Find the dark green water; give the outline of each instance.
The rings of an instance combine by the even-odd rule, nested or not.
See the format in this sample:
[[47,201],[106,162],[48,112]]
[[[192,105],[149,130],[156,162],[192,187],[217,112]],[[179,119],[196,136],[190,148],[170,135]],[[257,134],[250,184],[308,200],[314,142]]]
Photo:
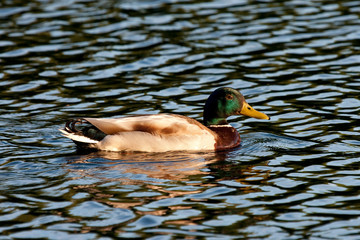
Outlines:
[[[17,1],[3,0],[0,6],[0,239],[274,239],[360,239],[360,81],[360,1],[328,1],[322,0],[294,1],[200,1],[154,0],[150,1],[66,0]],[[182,152],[157,154],[77,153],[72,141],[62,137],[58,131],[68,119],[79,117],[113,117],[151,113],[175,113],[201,119],[203,103],[211,92],[219,86],[229,86],[240,90],[252,106],[272,117],[268,121],[233,116],[231,123],[242,135],[242,147],[230,151],[218,153],[192,153]]]

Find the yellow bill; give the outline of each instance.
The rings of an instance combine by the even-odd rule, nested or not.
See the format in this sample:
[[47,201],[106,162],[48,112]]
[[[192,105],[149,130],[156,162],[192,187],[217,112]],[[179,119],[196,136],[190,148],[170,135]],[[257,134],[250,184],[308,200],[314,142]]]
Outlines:
[[265,114],[256,110],[250,106],[247,102],[244,101],[243,104],[243,106],[240,112],[240,114],[251,117],[259,119],[265,119],[269,120],[270,118]]

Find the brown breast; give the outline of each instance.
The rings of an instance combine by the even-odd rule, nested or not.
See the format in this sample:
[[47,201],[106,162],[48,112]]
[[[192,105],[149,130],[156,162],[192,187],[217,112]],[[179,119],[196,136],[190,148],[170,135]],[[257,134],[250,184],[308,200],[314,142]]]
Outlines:
[[239,146],[241,141],[240,136],[236,129],[230,126],[224,126],[218,125],[220,126],[213,126],[207,127],[211,130],[216,134],[216,137],[215,150],[220,151],[218,150],[223,150],[233,148]]

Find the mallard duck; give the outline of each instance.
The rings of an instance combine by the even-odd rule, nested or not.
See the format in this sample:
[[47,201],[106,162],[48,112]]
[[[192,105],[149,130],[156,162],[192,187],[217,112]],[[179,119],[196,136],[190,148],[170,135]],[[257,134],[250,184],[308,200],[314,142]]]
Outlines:
[[240,136],[236,129],[229,125],[226,119],[230,116],[235,115],[244,115],[260,119],[271,119],[265,114],[257,111],[248,104],[242,94],[234,88],[224,87],[217,89],[210,95],[205,104],[203,115],[203,121],[204,125],[196,120],[185,116],[174,114],[159,114],[132,116],[127,117],[110,119],[100,118],[81,118],[72,120],[66,123],[64,129],[59,129],[65,137],[72,139],[79,149],[89,149],[109,151],[132,151],[155,152],[178,151],[183,150],[194,151],[213,150],[217,151],[234,148],[240,145]]

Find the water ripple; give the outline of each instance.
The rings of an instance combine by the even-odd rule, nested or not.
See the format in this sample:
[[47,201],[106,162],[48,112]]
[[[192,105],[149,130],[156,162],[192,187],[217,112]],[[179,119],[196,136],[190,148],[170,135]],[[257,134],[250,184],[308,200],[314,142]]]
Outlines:
[[[0,163],[0,223],[0,232],[4,239],[20,238],[85,239],[149,238],[262,239],[326,239],[330,236],[337,239],[359,239],[359,161],[359,63],[358,49],[360,1],[245,1],[179,1],[175,0],[131,1],[51,1],[29,1],[20,5],[6,1],[0,8],[0,84],[1,88],[0,145],[2,149]],[[57,130],[71,117],[106,117],[163,112],[183,114],[201,120],[203,103],[214,88],[228,86],[240,89],[250,104],[271,116],[270,122],[236,116],[229,119],[231,123],[241,134],[242,146],[227,152],[171,153],[157,154],[91,153],[87,154],[76,152],[72,142],[61,137]]]

